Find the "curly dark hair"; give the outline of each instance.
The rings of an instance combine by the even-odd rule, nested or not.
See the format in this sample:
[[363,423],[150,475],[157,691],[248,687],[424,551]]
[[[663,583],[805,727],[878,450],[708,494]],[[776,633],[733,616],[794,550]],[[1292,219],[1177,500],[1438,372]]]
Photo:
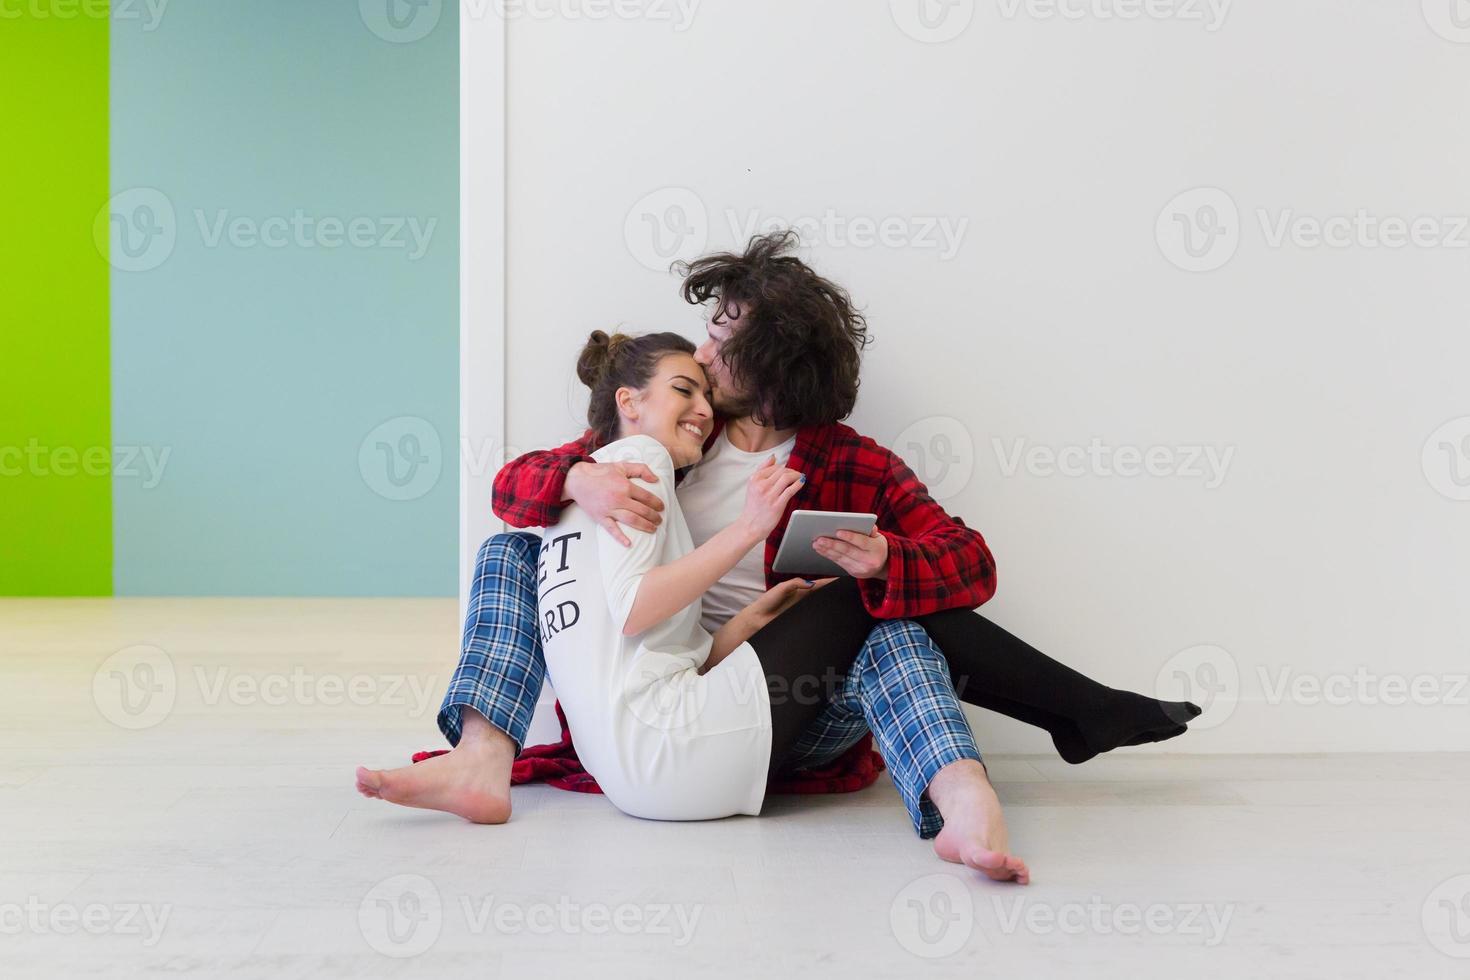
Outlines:
[[852,413],[858,393],[861,351],[871,342],[863,315],[854,307],[847,291],[819,274],[797,257],[789,254],[799,243],[799,237],[790,229],[752,237],[743,254],[715,253],[673,266],[683,278],[682,297],[691,304],[716,303],[714,319],[718,324],[736,308],[744,317],[743,327],[722,344],[721,354],[745,397],[738,414],[748,414],[760,424],[780,429],[837,423]]
[[620,417],[616,401],[616,392],[623,387],[643,390],[657,371],[659,361],[666,355],[674,353],[693,354],[696,348],[687,338],[672,332],[653,333],[637,336],[616,333],[611,336],[601,330],[594,330],[578,356],[577,376],[591,391],[588,408],[588,425],[595,432],[598,448],[619,439]]

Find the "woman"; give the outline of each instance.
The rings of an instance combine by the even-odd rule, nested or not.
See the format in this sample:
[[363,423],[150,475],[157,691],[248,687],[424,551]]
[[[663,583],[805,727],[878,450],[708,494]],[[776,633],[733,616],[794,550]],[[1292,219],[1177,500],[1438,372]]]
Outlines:
[[[579,359],[578,374],[591,389],[589,420],[603,445],[593,455],[599,461],[638,461],[656,471],[667,517],[653,532],[633,532],[626,548],[575,505],[544,533],[539,560],[539,624],[546,663],[583,763],[615,806],[637,817],[685,820],[760,813],[767,780],[826,703],[823,699],[771,694],[798,690],[801,680],[857,671],[863,696],[892,710],[871,711],[870,725],[915,818],[925,804],[937,808],[944,824],[934,843],[939,856],[974,867],[999,880],[1028,881],[1025,863],[1007,852],[1003,819],[939,653],[914,624],[894,623],[870,640],[871,621],[849,615],[851,582],[824,588],[796,579],[770,590],[712,635],[700,626],[701,596],[776,526],[804,477],[770,460],[750,481],[740,518],[695,550],[673,494],[674,470],[697,462],[714,420],[704,373],[693,358],[694,345],[676,333],[614,338],[595,331]],[[778,614],[798,600],[822,604],[831,614],[803,616],[803,628],[779,628]]]

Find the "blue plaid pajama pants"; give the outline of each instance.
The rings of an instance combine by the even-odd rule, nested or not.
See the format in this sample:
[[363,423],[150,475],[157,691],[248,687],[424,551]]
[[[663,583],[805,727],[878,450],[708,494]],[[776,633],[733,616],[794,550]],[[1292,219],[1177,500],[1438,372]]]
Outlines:
[[[895,620],[876,625],[840,686],[833,691],[823,711],[790,750],[783,769],[811,768],[832,762],[871,730],[920,838],[933,838],[943,826],[941,815],[924,792],[936,772],[953,761],[981,757],[955,691],[946,659],[922,628],[911,621]],[[536,562],[542,539],[537,534],[511,533],[491,536],[479,549],[464,630],[461,656],[438,716],[439,727],[452,746],[459,743],[463,707],[472,707],[522,747],[547,671],[537,628]]]

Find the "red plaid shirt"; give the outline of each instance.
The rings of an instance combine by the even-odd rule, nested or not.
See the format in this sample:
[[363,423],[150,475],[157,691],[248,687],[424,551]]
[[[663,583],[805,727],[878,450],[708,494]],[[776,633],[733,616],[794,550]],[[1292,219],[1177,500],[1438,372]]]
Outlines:
[[[787,466],[808,478],[765,543],[765,573],[768,588],[794,575],[775,573],[770,569],[791,514],[796,509],[876,513],[878,529],[889,543],[887,578],[862,580],[860,587],[866,607],[876,618],[907,618],[946,609],[976,607],[992,597],[996,588],[995,562],[981,534],[945,512],[900,457],[844,424],[800,428]],[[596,444],[590,430],[579,439],[556,449],[527,453],[503,467],[494,480],[493,509],[498,516],[514,527],[543,527],[555,524],[565,503],[562,494],[567,473],[576,462],[589,461]],[[708,450],[723,426],[718,422],[704,450]]]

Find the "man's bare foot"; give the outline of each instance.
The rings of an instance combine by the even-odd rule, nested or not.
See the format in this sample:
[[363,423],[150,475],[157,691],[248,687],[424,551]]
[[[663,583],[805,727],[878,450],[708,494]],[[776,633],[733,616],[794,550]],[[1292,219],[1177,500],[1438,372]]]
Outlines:
[[390,770],[374,770],[359,766],[356,772],[357,789],[362,795],[412,807],[438,810],[455,814],[476,823],[487,824],[504,824],[511,815],[510,779],[515,753],[514,741],[496,729],[490,729],[490,735],[480,731],[472,738],[467,723],[465,735],[452,751],[412,765]]
[[1000,803],[981,763],[974,760],[960,760],[941,769],[930,782],[928,794],[944,817],[944,826],[934,841],[935,853],[944,860],[969,866],[998,881],[1015,881],[1020,884],[1029,884],[1029,869],[1023,860],[1009,853],[1008,835]]

